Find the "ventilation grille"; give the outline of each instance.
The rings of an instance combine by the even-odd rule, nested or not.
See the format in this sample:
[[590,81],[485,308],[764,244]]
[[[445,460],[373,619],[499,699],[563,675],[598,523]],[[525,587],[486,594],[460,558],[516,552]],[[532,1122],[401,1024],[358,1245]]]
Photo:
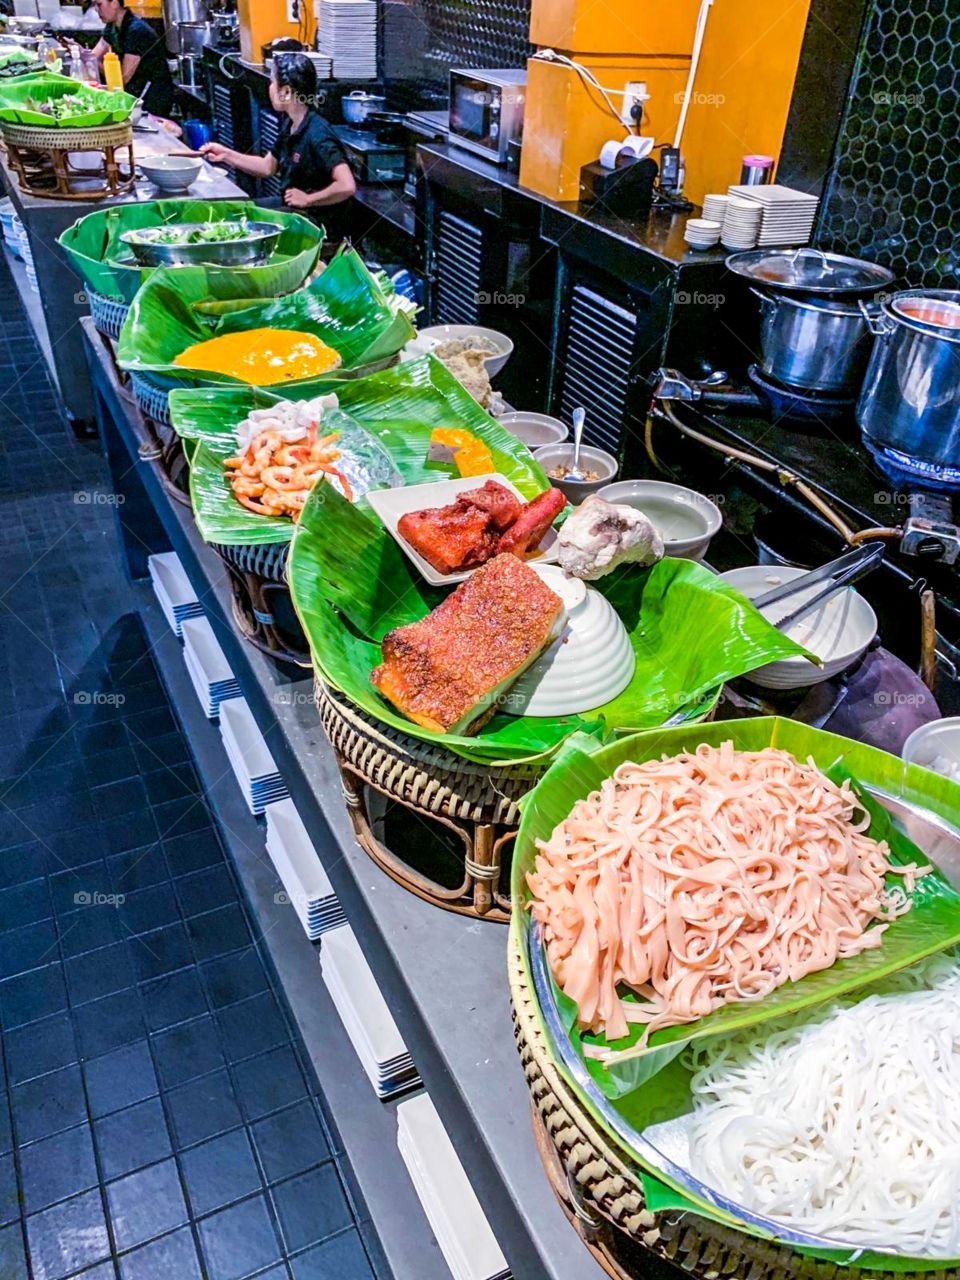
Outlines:
[[[278,140],[280,132],[280,119],[271,109],[261,108],[259,112],[259,148],[261,155],[273,150]],[[259,188],[260,195],[266,197],[278,196],[282,194],[282,189],[279,177],[275,176],[260,179]]]
[[478,320],[477,298],[481,285],[482,234],[479,228],[447,212],[441,212],[439,218],[439,233],[437,239],[436,264],[437,279],[434,321],[440,323],[474,323]]
[[561,416],[568,421],[576,407],[583,406],[587,412],[583,440],[618,455],[622,439],[624,419],[627,413],[631,369],[638,325],[637,316],[580,284],[574,286],[570,297],[568,335],[562,374]]
[[213,111],[215,128],[217,139],[220,143],[231,148],[235,146],[235,135],[231,94],[229,87],[214,81],[213,92]]

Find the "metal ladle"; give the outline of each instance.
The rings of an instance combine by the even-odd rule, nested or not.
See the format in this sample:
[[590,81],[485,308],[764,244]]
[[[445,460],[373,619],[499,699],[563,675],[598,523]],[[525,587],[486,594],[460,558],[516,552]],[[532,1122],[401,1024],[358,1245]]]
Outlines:
[[565,481],[583,481],[585,476],[579,465],[583,430],[585,419],[585,408],[579,407],[573,411],[572,418],[574,438],[574,448],[572,465],[564,477]]

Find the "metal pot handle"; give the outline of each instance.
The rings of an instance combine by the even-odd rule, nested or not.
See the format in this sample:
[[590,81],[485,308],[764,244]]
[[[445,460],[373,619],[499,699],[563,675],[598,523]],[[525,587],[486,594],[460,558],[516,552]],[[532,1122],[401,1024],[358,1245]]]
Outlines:
[[871,333],[875,336],[883,336],[891,331],[892,326],[876,301],[866,302],[858,298],[858,306]]
[[751,285],[749,286],[750,292],[754,294],[760,302],[762,307],[771,307],[775,308],[777,304],[777,298],[761,291]]

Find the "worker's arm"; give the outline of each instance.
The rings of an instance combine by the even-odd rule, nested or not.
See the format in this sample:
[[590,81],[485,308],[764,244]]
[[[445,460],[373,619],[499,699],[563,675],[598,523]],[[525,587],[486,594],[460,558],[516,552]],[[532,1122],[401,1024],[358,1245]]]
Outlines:
[[326,187],[317,192],[307,193],[295,188],[288,188],[284,195],[285,202],[290,208],[300,209],[338,204],[353,196],[356,190],[356,183],[349,165],[345,161],[334,166],[331,174],[332,180]]
[[215,142],[210,142],[201,147],[201,154],[212,163],[229,165],[242,172],[261,177],[271,177],[276,173],[277,167],[276,157],[271,153],[261,156],[239,152]]
[[110,46],[105,39],[100,38],[94,47],[93,52],[99,63],[102,67],[103,60],[107,52],[110,51]]
[[121,72],[124,85],[127,85],[137,69],[141,61],[141,56],[133,53],[125,53],[121,63]]

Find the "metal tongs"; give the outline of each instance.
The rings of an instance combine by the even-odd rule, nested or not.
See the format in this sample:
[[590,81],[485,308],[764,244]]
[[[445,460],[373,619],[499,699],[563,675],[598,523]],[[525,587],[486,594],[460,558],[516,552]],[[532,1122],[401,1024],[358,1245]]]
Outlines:
[[777,629],[782,630],[810,612],[836,592],[864,576],[878,566],[884,555],[884,546],[879,542],[870,546],[859,547],[816,569],[790,580],[751,600],[756,609],[763,610],[774,604],[790,600],[823,581],[823,589],[777,620],[769,619]]

